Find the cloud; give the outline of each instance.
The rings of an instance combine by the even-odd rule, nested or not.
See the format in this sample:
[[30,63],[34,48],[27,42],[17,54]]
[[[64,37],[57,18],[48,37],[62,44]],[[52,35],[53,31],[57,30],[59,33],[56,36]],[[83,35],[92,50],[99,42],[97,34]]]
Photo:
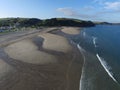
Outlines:
[[105,2],[107,1],[105,0],[93,0],[93,3],[96,3],[101,5]]
[[[97,16],[93,15],[87,14],[78,13],[80,12],[71,8],[58,8],[57,11],[64,14],[65,15],[79,18],[85,18],[86,19],[91,18],[95,18]],[[86,10],[90,9],[91,8],[86,8]]]
[[117,2],[105,2],[105,5],[104,3],[105,7],[103,8],[107,9],[111,9],[116,10],[120,9],[120,1],[115,1]]
[[93,3],[95,3],[101,6],[101,8],[112,10],[116,10],[120,9],[120,0],[119,1],[117,0],[113,2],[112,2],[105,0],[93,0]]
[[117,13],[117,16],[119,12],[120,14],[120,10],[112,10],[104,9],[104,7],[98,11],[95,11],[97,10],[93,7],[89,7],[91,6],[87,7],[84,7],[80,9],[77,10],[72,8],[58,8],[57,11],[58,12],[64,15],[69,16],[73,18],[77,18],[89,20],[99,20],[104,21],[105,16],[107,18],[111,17],[109,16],[111,15],[116,15]]
[[111,15],[120,13],[120,10],[113,10],[109,11],[105,10],[106,11],[102,11],[96,12],[97,17],[98,16],[100,16],[105,15],[103,16],[107,15]]
[[73,16],[77,14],[78,13],[71,8],[58,8],[57,11],[69,16]]
[[94,7],[92,6],[86,6],[84,7],[80,10],[86,11],[90,11],[94,10]]

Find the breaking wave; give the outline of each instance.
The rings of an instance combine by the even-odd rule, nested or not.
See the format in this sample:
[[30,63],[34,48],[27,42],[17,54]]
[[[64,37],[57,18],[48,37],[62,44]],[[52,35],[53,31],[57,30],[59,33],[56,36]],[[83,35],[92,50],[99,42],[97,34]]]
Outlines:
[[[105,70],[112,79],[117,83],[118,83],[116,79],[113,77],[113,73],[111,71],[110,72],[111,68],[104,59],[105,58],[100,57],[98,53],[96,53],[96,56]],[[98,46],[96,42],[98,41],[97,40],[97,37],[94,37],[93,35],[92,40],[93,38],[93,43],[95,47],[95,50]]]
[[96,42],[97,38],[96,37],[92,37],[93,39],[93,43],[96,49],[97,45]]
[[113,77],[113,73],[110,71],[111,67],[109,66],[108,65],[106,61],[105,62],[104,58],[100,57],[99,54],[96,54],[97,57],[103,67],[110,77],[117,83],[118,83],[116,79]]
[[86,32],[83,32],[83,36],[85,37],[86,36]]

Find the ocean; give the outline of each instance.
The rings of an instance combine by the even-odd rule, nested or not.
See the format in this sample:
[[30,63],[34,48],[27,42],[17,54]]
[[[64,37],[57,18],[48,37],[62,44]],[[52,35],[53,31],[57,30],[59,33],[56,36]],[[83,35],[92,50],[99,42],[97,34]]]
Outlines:
[[84,58],[84,62],[81,79],[80,82],[80,90],[120,90],[120,25],[96,25],[98,26],[87,28],[83,28],[85,29],[81,30],[81,33],[74,38],[73,41],[77,43],[78,48],[79,48],[81,53],[82,53]]

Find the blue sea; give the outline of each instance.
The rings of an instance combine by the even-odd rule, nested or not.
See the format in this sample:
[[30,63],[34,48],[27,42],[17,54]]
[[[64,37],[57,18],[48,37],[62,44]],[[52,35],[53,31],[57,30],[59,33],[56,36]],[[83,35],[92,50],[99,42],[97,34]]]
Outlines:
[[80,82],[80,90],[120,90],[120,25],[96,25],[98,26],[88,28],[84,28],[79,35],[75,38],[72,40],[78,44],[79,45],[77,45],[84,58],[84,62],[81,79]]

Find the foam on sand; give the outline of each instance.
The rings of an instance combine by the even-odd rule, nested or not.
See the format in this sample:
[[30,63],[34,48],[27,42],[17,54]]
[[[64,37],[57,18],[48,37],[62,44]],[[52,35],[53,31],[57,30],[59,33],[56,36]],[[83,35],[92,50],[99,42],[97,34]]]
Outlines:
[[84,63],[83,62],[82,72],[80,80],[80,83],[79,90],[83,90],[83,84],[82,86],[83,82],[84,74],[85,63],[86,59],[83,52],[86,52],[78,43],[77,46],[83,57]]
[[72,34],[73,35],[81,33],[80,32],[80,28],[74,27],[63,27],[63,29],[61,31],[67,34]]
[[72,48],[67,39],[61,36],[48,33],[44,33],[46,34],[40,34],[39,36],[43,38],[44,38],[43,47],[43,48],[56,51],[61,52],[65,52],[63,53],[68,52],[72,49]]
[[17,60],[21,60],[21,61],[35,64],[39,64],[52,63],[56,62],[56,57],[47,53],[46,53],[39,51],[37,46],[30,40],[23,40],[21,41],[20,41],[16,43],[14,43],[10,45],[5,48],[5,52],[12,58]]

